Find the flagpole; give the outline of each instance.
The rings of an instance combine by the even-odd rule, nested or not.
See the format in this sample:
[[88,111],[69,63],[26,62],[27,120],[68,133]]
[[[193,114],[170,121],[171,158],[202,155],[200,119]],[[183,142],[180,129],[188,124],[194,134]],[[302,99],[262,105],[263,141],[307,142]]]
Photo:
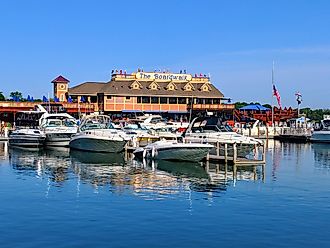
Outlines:
[[[272,125],[274,128],[274,98],[273,87],[272,90]],[[274,62],[273,60],[272,73],[272,88],[274,85]]]

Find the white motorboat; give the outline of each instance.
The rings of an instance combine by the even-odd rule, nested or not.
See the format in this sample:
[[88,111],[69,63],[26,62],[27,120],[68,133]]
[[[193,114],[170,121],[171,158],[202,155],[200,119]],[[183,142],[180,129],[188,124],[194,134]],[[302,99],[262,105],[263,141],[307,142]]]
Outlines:
[[33,129],[23,128],[21,129],[17,129],[13,131],[9,134],[9,145],[30,148],[38,148],[43,146],[45,141],[46,137],[44,133],[37,129]]
[[196,117],[189,125],[186,131],[183,136],[187,142],[199,142],[197,143],[205,142],[214,143],[218,142],[244,144],[255,145],[259,145],[264,143],[260,140],[242,135],[235,132],[233,130],[229,125],[223,124],[219,118],[215,117],[206,117],[204,118],[200,117]]
[[37,111],[22,111],[16,113],[15,124],[15,130],[9,133],[9,145],[12,146],[28,148],[38,148],[43,146],[46,137],[44,133],[38,129],[38,121],[43,112]]
[[319,142],[326,143],[330,143],[330,115],[325,115],[323,120],[321,122],[318,127],[316,127],[312,133],[311,138],[310,140],[313,142]]
[[80,150],[96,152],[111,152],[109,153],[121,152],[128,141],[129,137],[123,131],[115,129],[112,125],[109,116],[103,115],[91,115],[83,119],[77,134],[73,135],[69,144],[70,148]]
[[157,141],[142,148],[138,148],[132,153],[139,158],[148,158],[164,160],[189,161],[198,162],[207,156],[208,152],[215,146],[208,144],[186,143],[180,143],[173,141],[161,140],[163,141]]
[[47,113],[43,114],[39,121],[39,125],[40,129],[46,134],[46,138],[45,145],[48,146],[54,146],[65,147],[69,146],[70,141],[72,136],[77,133],[78,127],[76,120],[70,115],[66,113],[51,114]]
[[[189,125],[183,136],[186,143],[207,143],[214,144],[218,142],[221,143],[234,144],[234,143],[238,144],[238,156],[244,157],[250,153],[256,145],[262,145],[263,143],[261,140],[250,137],[245,136],[234,132],[232,128],[224,123],[217,117],[196,117]],[[222,155],[223,150],[220,150],[220,154]]]

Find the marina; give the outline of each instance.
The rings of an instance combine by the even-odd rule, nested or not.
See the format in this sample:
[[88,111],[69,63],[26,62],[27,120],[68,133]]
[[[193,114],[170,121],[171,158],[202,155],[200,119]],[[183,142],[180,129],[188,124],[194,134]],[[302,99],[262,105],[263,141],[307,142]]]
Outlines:
[[[244,244],[261,246],[266,243],[273,247],[279,246],[273,239],[292,247],[317,244],[321,247],[326,247],[329,241],[327,233],[328,225],[323,219],[328,217],[329,151],[327,144],[293,144],[270,140],[266,144],[266,164],[238,166],[221,163],[206,163],[179,162],[160,160],[145,163],[126,159],[124,154],[98,153],[91,153],[74,150],[51,150],[27,151],[23,149],[10,148],[7,143],[0,143],[0,197],[2,204],[0,211],[2,240],[15,246],[34,244],[51,245],[60,235],[66,244],[58,245],[65,247],[68,243],[87,244],[92,238],[94,245],[103,246],[108,245],[126,247],[134,245],[164,247],[173,242],[168,237],[173,237],[185,247],[199,247],[207,244],[211,247],[228,246],[238,240],[244,240]],[[24,233],[32,228],[40,230],[38,234],[32,232],[26,240],[22,238]],[[209,230],[208,235],[213,241],[210,245],[202,233],[205,228]],[[282,232],[290,233],[291,239],[287,239]],[[300,239],[301,235],[311,237],[307,240]],[[69,235],[70,230],[80,230]],[[227,235],[217,235],[223,231]],[[145,239],[150,232],[154,234]],[[12,207],[13,202],[16,206],[14,211]],[[314,223],[323,223],[320,227]],[[256,232],[260,238],[255,239]],[[127,239],[124,243],[118,240]]]
[[243,248],[330,248],[330,139],[329,72],[330,64],[329,1],[165,1],[27,1],[1,1],[0,69],[0,248],[104,248]]

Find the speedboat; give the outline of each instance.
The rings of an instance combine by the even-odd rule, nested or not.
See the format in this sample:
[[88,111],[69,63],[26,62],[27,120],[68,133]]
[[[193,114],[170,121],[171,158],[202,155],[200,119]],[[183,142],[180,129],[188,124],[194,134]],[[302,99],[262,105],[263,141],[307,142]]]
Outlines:
[[52,114],[46,113],[42,115],[39,121],[39,126],[42,131],[46,134],[46,138],[45,145],[48,146],[54,146],[65,147],[69,146],[69,143],[71,139],[71,136],[77,133],[78,127],[76,120],[70,115],[66,113],[62,113]]
[[142,148],[137,148],[133,153],[136,157],[141,158],[149,158],[163,160],[189,161],[198,162],[207,156],[208,152],[215,146],[209,144],[185,143],[179,143],[175,141],[161,140],[163,141],[157,141],[146,146]]
[[73,135],[69,144],[70,148],[80,150],[96,152],[108,152],[112,153],[121,152],[124,148],[129,139],[125,132],[116,129],[112,126],[110,117],[106,115],[90,115],[83,119],[79,128],[77,134]]
[[325,115],[323,120],[321,122],[317,128],[316,127],[312,133],[311,138],[310,140],[313,142],[317,142],[330,143],[330,117],[329,115]]
[[21,128],[23,129],[17,129],[13,131],[9,134],[9,145],[12,146],[22,147],[29,148],[38,148],[43,146],[45,141],[46,137],[44,133],[37,129]]
[[[263,142],[261,140],[239,134],[233,131],[233,129],[219,118],[217,117],[196,117],[189,125],[187,129],[182,136],[186,143],[204,143],[217,144],[215,143],[235,144],[235,142],[238,146],[238,156],[243,157],[247,155],[253,150],[255,146],[263,145]],[[220,154],[221,155],[223,151],[221,149]]]
[[12,146],[26,148],[38,148],[43,146],[46,137],[44,133],[38,129],[38,121],[40,117],[44,112],[40,111],[21,111],[16,113],[15,120],[15,129],[9,133],[9,145]]

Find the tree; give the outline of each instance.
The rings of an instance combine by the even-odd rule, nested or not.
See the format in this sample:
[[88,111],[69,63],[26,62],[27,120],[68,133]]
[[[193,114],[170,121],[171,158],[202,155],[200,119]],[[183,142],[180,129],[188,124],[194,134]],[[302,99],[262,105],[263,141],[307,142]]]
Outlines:
[[238,109],[247,105],[249,105],[245,102],[236,102],[235,105],[235,109]]
[[3,92],[0,92],[0,101],[5,101],[5,95],[4,97]]
[[272,109],[272,106],[269,104],[263,104],[262,106],[267,108]]
[[21,92],[16,91],[14,92],[10,92],[10,97],[15,98],[19,99],[17,100],[22,100],[23,97]]

